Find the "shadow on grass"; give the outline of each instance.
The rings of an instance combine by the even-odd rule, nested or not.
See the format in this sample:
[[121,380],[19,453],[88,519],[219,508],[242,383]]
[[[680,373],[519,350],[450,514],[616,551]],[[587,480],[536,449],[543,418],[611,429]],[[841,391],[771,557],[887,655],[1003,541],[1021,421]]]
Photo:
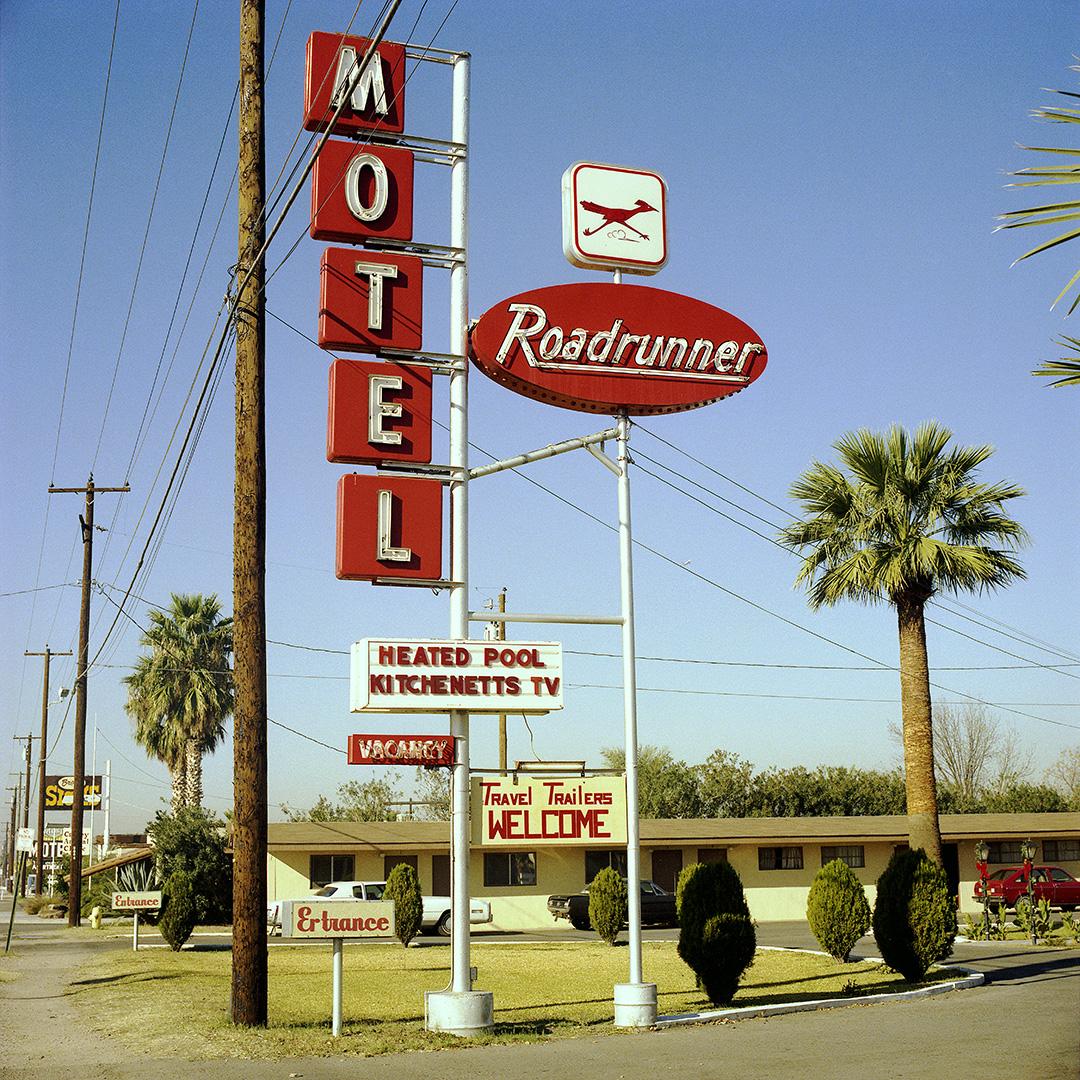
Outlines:
[[70,989],[66,992],[77,994],[85,992],[102,985],[130,984],[137,982],[158,982],[178,979],[184,976],[180,973],[152,973],[144,971],[129,971],[112,975],[78,980],[74,980],[67,985]]

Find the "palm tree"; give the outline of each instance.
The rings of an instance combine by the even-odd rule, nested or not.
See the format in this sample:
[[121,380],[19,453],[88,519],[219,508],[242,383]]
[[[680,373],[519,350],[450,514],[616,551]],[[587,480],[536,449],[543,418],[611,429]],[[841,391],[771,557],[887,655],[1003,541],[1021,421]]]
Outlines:
[[[1067,199],[998,214],[1003,223],[997,229],[1009,229],[1048,225],[1065,227],[1063,232],[1038,244],[1017,258],[1014,264],[1046,250],[1080,237],[1076,223],[1080,218],[1080,200]],[[1024,146],[1024,150],[1065,160],[1019,170],[1011,174],[1019,179],[1011,187],[1042,187],[1074,184],[1080,181],[1080,164],[1075,163],[1080,155],[1080,148],[1069,147]],[[1064,337],[1058,343],[1074,354],[1055,361],[1046,361],[1031,374],[1053,378],[1052,386],[1080,385],[1080,345],[1075,338]],[[1036,108],[1031,114],[1036,119],[1055,124],[1080,124],[1080,109],[1060,106]],[[1080,270],[1076,270],[1052,304],[1056,306],[1080,281]],[[1080,291],[1077,291],[1066,314],[1072,314],[1080,302]],[[1057,94],[1074,101],[1080,97],[1076,92],[1057,90]],[[1070,70],[1080,72],[1080,66],[1073,66]]]
[[170,608],[150,611],[151,627],[143,635],[140,643],[151,651],[139,657],[132,675],[123,679],[129,691],[125,708],[135,721],[135,738],[150,756],[164,762],[172,777],[172,806],[174,813],[183,806],[200,806],[202,798],[202,756],[213,751],[224,736],[224,722],[233,710],[233,681],[229,662],[232,649],[232,620],[223,616],[216,596],[172,594]]
[[973,473],[992,453],[991,446],[946,448],[953,434],[935,422],[922,424],[913,437],[898,425],[881,435],[863,429],[844,436],[834,444],[845,468],[815,462],[792,486],[791,495],[802,503],[807,516],[783,531],[781,541],[806,557],[795,584],[807,586],[810,606],[816,609],[848,598],[867,603],[886,601],[896,609],[898,623],[905,778],[911,847],[922,847],[939,863],[941,858],[934,767],[930,688],[923,606],[939,591],[977,591],[1002,586],[1026,575],[1011,553],[1027,539],[1023,528],[1003,511],[1003,503],[1024,493],[1017,485],[977,483]]

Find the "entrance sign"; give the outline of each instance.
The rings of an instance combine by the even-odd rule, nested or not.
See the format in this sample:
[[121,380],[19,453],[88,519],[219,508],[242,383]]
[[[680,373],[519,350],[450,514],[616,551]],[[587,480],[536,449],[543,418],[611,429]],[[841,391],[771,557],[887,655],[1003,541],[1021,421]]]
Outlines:
[[[44,778],[46,782],[44,806],[46,810],[71,810],[73,801],[74,776],[48,775]],[[102,800],[102,779],[100,775],[85,775],[84,780],[84,791],[83,810],[100,808]]]
[[590,269],[612,270],[619,269],[638,274],[655,274],[667,263],[666,183],[659,173],[598,163],[578,162],[568,168],[562,178],[563,212],[563,248],[566,258],[575,266]]
[[561,643],[451,640],[408,640],[364,639],[353,644],[351,664],[351,712],[431,712],[454,711],[539,714],[563,708],[562,648]]
[[313,239],[357,243],[372,239],[412,240],[413,231],[413,207],[414,161],[412,152],[407,149],[331,140],[325,145],[313,167],[310,234]]
[[422,341],[422,258],[415,256],[356,251],[345,248],[327,248],[321,260],[318,343],[321,348],[377,354],[381,348],[420,350]]
[[336,574],[339,579],[372,581],[384,577],[430,581],[440,579],[442,563],[442,484],[437,480],[348,474],[340,478],[338,486]]
[[546,287],[515,295],[490,308],[472,329],[471,356],[483,373],[517,393],[577,411],[645,415],[678,412],[708,404],[743,389],[761,375],[767,363],[767,351],[755,331],[731,313],[691,297],[643,286],[630,287],[605,283],[581,283]]
[[474,778],[472,782],[471,811],[474,844],[485,847],[518,846],[524,843],[564,844],[601,843],[606,846],[625,845],[627,840],[627,808],[624,776],[546,779],[517,777]]
[[281,902],[281,933],[283,937],[324,938],[391,938],[395,932],[395,910],[393,901],[310,900],[287,900]]
[[154,891],[116,892],[112,894],[111,905],[113,910],[120,911],[156,911],[162,908],[162,893],[159,889]]
[[377,735],[353,734],[348,738],[347,751],[347,764],[388,765],[412,765],[423,767],[453,766],[454,740],[448,735]]
[[432,377],[430,371],[388,363],[338,359],[330,365],[327,457],[328,461],[361,464],[377,464],[388,462],[430,463],[431,459],[432,431],[431,425]]
[[[354,87],[334,127],[336,134],[355,134],[374,129],[387,133],[402,133],[404,129],[405,46],[383,40],[371,62],[354,82]],[[351,73],[355,77],[355,66],[363,57],[370,43],[366,38],[314,31],[307,41],[304,105],[304,129],[314,131],[324,130],[347,85]]]

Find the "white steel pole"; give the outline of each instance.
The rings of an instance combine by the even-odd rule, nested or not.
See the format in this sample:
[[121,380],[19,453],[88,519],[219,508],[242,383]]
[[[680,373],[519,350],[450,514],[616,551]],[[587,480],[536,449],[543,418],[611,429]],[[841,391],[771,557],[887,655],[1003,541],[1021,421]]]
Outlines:
[[632,541],[629,460],[629,419],[625,412],[618,416],[617,459],[620,471],[618,482],[618,505],[622,628],[625,765],[627,796],[627,866],[628,888],[629,978],[631,984],[642,983],[642,959],[640,895],[640,853],[638,807],[638,765],[636,691],[636,666],[632,561]]
[[139,910],[136,908],[133,914],[133,951],[137,952],[139,948]]
[[[470,959],[469,836],[469,713],[457,710],[451,713],[451,733],[455,740],[455,762],[452,775],[451,844],[452,883],[451,990],[456,993],[471,991]],[[468,638],[468,363],[462,358],[450,378],[449,395],[450,417],[450,464],[459,470],[450,485],[451,559],[450,636],[455,639]],[[451,168],[451,245],[460,251],[450,273],[450,352],[465,359],[468,349],[468,285],[467,262],[468,222],[468,169],[467,152],[458,151]],[[468,145],[469,93],[469,56],[462,54],[455,57],[453,69],[453,97],[452,140],[462,146]]]
[[343,939],[334,937],[333,942],[332,1005],[332,1034],[335,1038],[340,1036],[342,1024],[343,966]]
[[110,828],[111,794],[111,759],[106,759],[103,792],[103,838],[104,852],[107,853],[111,845]]
[[[94,827],[95,815],[95,805],[91,803],[89,818],[90,839],[89,848],[89,865],[93,866],[94,858],[94,839],[95,831]],[[91,775],[96,776],[97,718],[97,715],[95,711],[94,718],[94,727],[92,745],[92,756]]]

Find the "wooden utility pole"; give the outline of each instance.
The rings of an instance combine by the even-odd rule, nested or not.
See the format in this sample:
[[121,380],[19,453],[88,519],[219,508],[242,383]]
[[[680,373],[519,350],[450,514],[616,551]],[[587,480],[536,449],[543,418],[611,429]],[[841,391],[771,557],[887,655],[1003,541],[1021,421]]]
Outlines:
[[239,183],[239,234],[238,281],[243,282],[236,308],[234,543],[233,628],[234,642],[234,811],[232,829],[233,863],[233,929],[231,1011],[233,1023],[248,1026],[267,1025],[266,867],[267,814],[267,770],[265,620],[265,501],[266,485],[264,388],[265,308],[264,304],[265,264],[263,259],[265,183],[263,91],[265,18],[262,0],[240,0]]
[[[26,741],[25,786],[23,792],[22,819],[22,829],[29,828],[29,814],[31,779],[32,743],[35,737],[32,733],[25,736],[15,736],[16,741]],[[25,897],[25,872],[26,860],[23,860],[24,872],[15,883],[15,892]]]
[[47,747],[50,668],[51,658],[55,656],[72,656],[71,651],[52,652],[47,644],[44,652],[24,652],[24,656],[42,656],[44,660],[41,725],[39,749],[39,773],[36,840],[36,860],[35,895],[41,896],[43,887],[43,855],[45,816],[46,763]]
[[83,543],[83,565],[80,622],[77,665],[74,741],[73,788],[71,823],[71,853],[68,904],[68,925],[75,928],[81,924],[83,806],[85,783],[85,739],[87,700],[87,680],[95,493],[125,493],[131,490],[127,484],[120,487],[104,487],[96,486],[91,472],[86,487],[72,488],[49,487],[49,493],[86,493],[85,514],[80,519]]

